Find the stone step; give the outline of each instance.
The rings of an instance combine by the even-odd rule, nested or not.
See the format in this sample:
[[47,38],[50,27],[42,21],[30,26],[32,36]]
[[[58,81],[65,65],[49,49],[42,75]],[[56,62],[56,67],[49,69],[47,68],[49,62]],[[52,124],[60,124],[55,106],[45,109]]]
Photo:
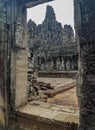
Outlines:
[[68,83],[60,87],[55,89],[56,90],[50,90],[52,91],[49,90],[44,93],[46,95],[48,95],[48,97],[52,97],[59,93],[61,93],[75,87],[76,86],[76,82],[71,82],[73,83]]

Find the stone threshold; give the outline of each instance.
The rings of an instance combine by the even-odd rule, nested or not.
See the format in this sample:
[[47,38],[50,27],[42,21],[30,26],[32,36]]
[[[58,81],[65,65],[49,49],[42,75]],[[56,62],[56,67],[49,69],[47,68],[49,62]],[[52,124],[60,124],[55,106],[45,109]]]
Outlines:
[[39,122],[40,120],[40,122],[52,124],[52,123],[57,125],[61,125],[61,126],[65,124],[63,123],[78,124],[79,122],[79,111],[76,109],[71,108],[67,106],[68,107],[64,106],[58,105],[50,103],[47,103],[39,101],[33,101],[27,104],[28,105],[21,107],[23,108],[19,108],[16,112],[18,116],[23,116],[23,118],[28,118],[30,121],[31,119]]

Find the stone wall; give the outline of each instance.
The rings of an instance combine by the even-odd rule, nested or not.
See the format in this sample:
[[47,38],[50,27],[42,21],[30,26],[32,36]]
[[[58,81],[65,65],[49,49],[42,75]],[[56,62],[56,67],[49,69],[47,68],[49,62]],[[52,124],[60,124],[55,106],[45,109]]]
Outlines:
[[78,95],[80,110],[80,130],[94,130],[95,128],[95,91],[95,1],[93,0],[74,0],[75,14],[75,20],[76,36],[76,40],[79,45],[79,52],[80,56],[79,67],[78,87]]
[[17,118],[17,120],[20,122],[16,122],[15,125],[10,125],[10,128],[7,130],[78,130],[78,124],[72,123],[67,122],[69,123],[63,123],[62,125],[62,122],[56,122],[56,124],[54,123],[49,123],[47,119],[47,121],[43,121],[43,118],[41,122],[41,118],[40,121],[36,121],[34,116],[34,118],[32,117],[31,119],[26,117],[25,118],[25,114],[23,118],[23,116]]
[[17,2],[16,0],[14,1],[8,2],[8,7],[7,5],[8,10],[7,13],[8,19],[7,17],[7,22],[9,25],[9,32],[8,30],[9,37],[8,42],[9,40],[9,65],[9,69],[10,71],[8,77],[9,75],[8,85],[9,85],[8,89],[9,93],[8,92],[9,105],[10,103],[9,108],[11,108],[11,110],[15,110],[16,108],[21,106],[25,104],[27,101],[27,73],[28,63],[27,56],[28,58],[27,51],[27,37],[26,32],[27,34],[26,23],[26,8],[19,2],[21,1]]
[[0,123],[4,125],[7,121],[8,115],[7,116],[8,106],[7,108],[8,100],[7,94],[8,90],[7,88],[8,86],[8,82],[9,66],[9,60],[8,55],[9,57],[9,53],[10,49],[9,51],[8,35],[9,27],[8,29],[7,16],[7,7],[5,5],[5,1],[0,0]]
[[16,108],[26,104],[27,100],[27,78],[28,64],[28,60],[27,56],[28,58],[27,45],[27,35],[26,20],[26,8],[22,6],[22,7],[18,5],[19,9],[18,7],[18,12],[17,14],[18,16],[16,20],[15,31],[15,45],[16,43],[15,47],[16,45],[15,50],[15,61],[16,59],[15,63],[16,75],[15,84],[16,82],[15,86],[16,84],[15,89],[15,106]]

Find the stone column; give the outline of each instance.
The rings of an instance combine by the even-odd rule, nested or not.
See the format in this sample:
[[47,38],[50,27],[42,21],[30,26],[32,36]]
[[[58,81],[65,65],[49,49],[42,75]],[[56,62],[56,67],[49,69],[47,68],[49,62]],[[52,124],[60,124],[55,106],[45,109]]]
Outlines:
[[53,58],[51,58],[51,70],[53,70],[54,63],[53,62]]
[[67,60],[65,56],[64,61],[64,70],[66,70],[66,64]]
[[69,72],[70,68],[70,60],[67,60],[66,65],[66,70],[68,70]]
[[9,81],[8,78],[9,80],[8,74],[9,76],[9,67],[8,69],[9,63],[9,50],[10,52],[9,48],[10,48],[8,40],[8,33],[9,29],[8,26],[9,28],[7,21],[7,6],[5,6],[5,2],[4,0],[0,0],[0,124],[1,124],[5,125],[8,121],[8,104],[7,106],[8,102],[8,93],[7,93],[9,85]]
[[60,70],[62,70],[62,57],[60,57]]
[[53,59],[53,66],[55,70],[57,67],[57,58],[55,56]]
[[79,104],[80,112],[80,130],[95,130],[95,1],[93,0],[74,0],[75,16],[75,21],[76,37],[76,41],[79,45],[79,59],[80,57],[79,64],[79,70],[78,85],[77,87]]
[[62,60],[61,65],[63,71],[64,69],[64,58],[62,56]]
[[27,102],[27,77],[28,65],[27,42],[27,37],[26,18],[26,8],[20,3],[19,3],[20,1],[13,0],[15,1],[11,1],[11,33],[12,42],[11,49],[11,99],[10,104],[11,102],[11,108],[14,110],[19,107],[25,105]]
[[64,59],[65,58],[61,57],[61,61],[60,66],[61,70],[64,70]]
[[43,58],[41,56],[40,63],[40,67],[42,71],[43,69]]
[[71,55],[70,60],[70,71],[74,70],[73,69],[73,60]]
[[57,59],[57,69],[60,70],[60,60],[58,56]]

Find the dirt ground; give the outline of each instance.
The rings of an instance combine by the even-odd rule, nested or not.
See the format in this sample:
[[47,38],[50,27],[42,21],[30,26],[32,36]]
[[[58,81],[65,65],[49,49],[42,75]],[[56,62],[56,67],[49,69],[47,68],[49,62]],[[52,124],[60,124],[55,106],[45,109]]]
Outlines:
[[48,101],[49,102],[59,105],[67,106],[72,107],[78,109],[78,103],[76,93],[76,87],[74,88],[69,90],[62,93],[58,94],[52,98],[49,98]]
[[[71,89],[64,92],[60,93],[53,97],[48,99],[47,102],[53,103],[59,105],[65,106],[69,106],[69,107],[78,109],[78,103],[76,93],[76,85],[75,87]],[[57,88],[61,86],[63,86],[68,83],[75,81],[74,79],[66,78],[38,78],[38,81],[42,81],[46,83],[52,83],[50,84],[56,87],[54,88]]]

